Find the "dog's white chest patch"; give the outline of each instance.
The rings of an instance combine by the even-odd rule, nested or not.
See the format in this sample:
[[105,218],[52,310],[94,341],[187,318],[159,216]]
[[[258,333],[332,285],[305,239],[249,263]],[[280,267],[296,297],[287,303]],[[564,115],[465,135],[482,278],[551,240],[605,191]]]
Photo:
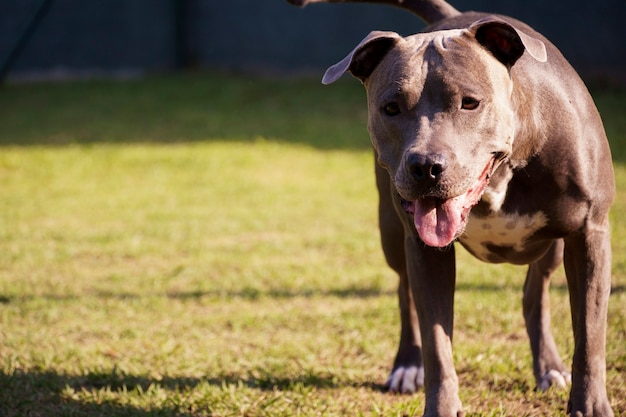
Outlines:
[[548,223],[548,217],[542,212],[538,212],[531,215],[521,215],[516,213],[506,214],[500,212],[488,217],[480,217],[474,216],[470,213],[467,225],[465,230],[459,238],[462,244],[478,258],[484,261],[489,261],[489,245],[510,248],[517,252],[523,252],[525,248],[525,244],[528,238]]

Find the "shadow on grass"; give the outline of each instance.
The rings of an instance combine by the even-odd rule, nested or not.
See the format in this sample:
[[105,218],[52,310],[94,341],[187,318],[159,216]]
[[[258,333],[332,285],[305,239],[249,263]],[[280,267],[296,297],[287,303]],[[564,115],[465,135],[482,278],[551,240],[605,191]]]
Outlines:
[[113,374],[108,375],[100,374],[90,374],[83,376],[72,376],[44,370],[45,371],[17,371],[11,374],[0,373],[0,415],[5,417],[22,416],[122,416],[136,417],[167,415],[182,415],[172,407],[146,411],[131,405],[117,404],[109,400],[89,402],[74,399],[65,392],[72,388],[78,391],[93,391],[103,388],[108,388],[112,391],[122,390],[124,384],[129,390],[136,389],[141,386],[148,388],[151,382],[145,379],[133,377],[128,379],[121,378]]
[[209,73],[183,76],[161,76],[129,81],[100,80],[57,84],[7,85],[0,97],[0,146],[44,146],[87,145],[99,143],[127,144],[140,143],[170,144],[209,141],[244,143],[254,142],[260,138],[281,143],[304,145],[319,149],[366,150],[371,148],[366,126],[366,103],[363,88],[356,80],[347,80],[330,87],[324,87],[318,78],[279,80]]
[[385,290],[378,287],[363,287],[351,287],[325,290],[317,288],[296,290],[280,289],[261,290],[256,288],[243,288],[235,291],[218,289],[212,290],[153,292],[125,292],[99,291],[88,294],[45,294],[12,296],[0,295],[0,304],[9,304],[14,301],[25,301],[33,299],[43,299],[59,301],[69,301],[87,297],[92,297],[104,299],[114,299],[125,300],[138,299],[146,297],[163,297],[172,299],[189,300],[206,298],[210,299],[231,300],[231,299],[252,301],[266,299],[315,298],[329,297],[334,298],[359,298],[364,299],[395,295],[396,291]]
[[[519,290],[521,295],[522,287],[522,281],[520,281],[520,285],[516,287],[504,284],[472,283],[461,282],[456,284],[456,291],[475,292],[479,292],[484,293],[506,291],[513,289],[514,290]],[[567,293],[569,290],[567,284],[563,283],[564,284],[551,284],[550,289],[551,292],[560,293]],[[611,294],[620,294],[626,292],[626,286],[622,285],[613,285],[611,288]]]
[[[301,144],[321,149],[370,150],[371,146],[367,129],[367,107],[364,89],[356,80],[347,79],[330,86],[322,86],[319,78],[280,80],[207,73],[203,74],[153,77],[125,82],[106,80],[53,84],[6,85],[0,97],[0,145],[21,146],[39,145],[48,146],[75,144],[87,145],[97,143],[177,143],[219,140],[244,143],[263,138],[284,143]],[[604,122],[616,162],[626,162],[626,124],[621,110],[626,102],[626,92],[598,85],[591,90]]]
[[330,297],[335,298],[358,298],[365,299],[391,295],[395,294],[395,291],[389,291],[383,290],[377,287],[363,287],[352,287],[341,289],[333,289],[327,290],[315,288],[302,290],[274,289],[268,291],[264,291],[253,288],[247,288],[237,291],[232,291],[214,290],[210,291],[168,292],[166,297],[176,299],[197,299],[206,297],[210,298],[231,299],[229,298],[239,299],[254,300],[266,298],[277,299]]
[[[16,371],[10,374],[0,371],[0,415],[4,417],[37,415],[35,416],[118,416],[133,417],[174,416],[211,415],[211,404],[194,402],[187,393],[194,390],[205,391],[213,389],[226,390],[248,388],[253,390],[279,392],[300,391],[304,388],[327,389],[337,389],[349,387],[366,388],[375,391],[384,391],[383,385],[340,382],[333,375],[320,375],[309,372],[290,378],[274,377],[269,375],[257,377],[230,375],[203,378],[175,377],[151,378],[147,376],[139,376],[122,374],[114,370],[110,372],[93,372],[80,376],[61,374],[50,370]],[[151,403],[144,407],[128,404],[135,402],[128,397],[139,398],[156,390],[164,390],[168,392],[166,401],[161,401],[162,397],[157,395],[157,405]],[[118,394],[124,397],[118,402],[113,399]],[[81,399],[71,393],[81,393]]]
[[[286,290],[275,289],[264,291],[254,288],[245,288],[237,291],[221,290],[194,291],[148,292],[141,293],[101,291],[90,295],[56,294],[24,295],[15,297],[0,295],[0,304],[9,304],[14,301],[25,301],[33,299],[44,299],[60,301],[68,301],[92,296],[96,298],[106,299],[129,300],[147,297],[163,297],[180,300],[210,299],[231,300],[246,300],[251,301],[267,299],[314,298],[330,297],[335,298],[356,298],[365,299],[396,295],[396,290],[384,290],[377,287],[363,287],[324,290],[322,289]],[[522,285],[517,288],[502,284],[472,283],[459,282],[456,286],[456,292],[472,292],[489,293],[516,290],[522,291]],[[566,284],[552,284],[550,291],[560,293],[568,293],[568,288]],[[620,294],[626,292],[626,285],[612,285],[611,294]]]

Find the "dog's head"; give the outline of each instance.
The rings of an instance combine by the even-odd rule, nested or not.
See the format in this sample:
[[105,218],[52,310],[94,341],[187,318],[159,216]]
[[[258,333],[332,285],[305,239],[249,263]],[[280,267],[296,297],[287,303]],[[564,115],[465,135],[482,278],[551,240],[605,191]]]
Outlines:
[[499,164],[511,155],[516,127],[516,116],[512,100],[513,84],[510,75],[511,68],[526,51],[537,61],[546,61],[545,45],[496,17],[489,17],[478,21],[467,28],[422,33],[404,38],[393,32],[372,32],[342,61],[328,69],[322,81],[326,84],[333,82],[347,71],[362,81],[367,89],[369,112],[368,125],[372,142],[381,164],[389,173],[407,211],[414,216],[414,224],[422,240],[429,246],[441,247],[449,244],[463,232],[470,209],[480,200],[492,174]]

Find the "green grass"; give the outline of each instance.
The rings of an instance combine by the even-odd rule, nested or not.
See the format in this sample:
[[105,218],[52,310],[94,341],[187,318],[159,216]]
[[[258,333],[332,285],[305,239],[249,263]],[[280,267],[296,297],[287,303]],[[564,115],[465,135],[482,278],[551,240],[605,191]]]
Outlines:
[[[0,93],[0,416],[399,416],[421,415],[424,396],[392,396],[381,391],[395,353],[399,328],[394,274],[386,267],[378,242],[375,186],[365,122],[364,92],[355,80],[324,88],[315,80],[257,80],[216,75],[161,77],[129,82],[8,85]],[[535,393],[521,309],[522,267],[482,265],[460,250],[454,357],[461,382],[461,397],[470,416],[540,416],[564,414],[567,392]],[[626,94],[598,90],[595,95],[613,145],[619,192],[612,213],[614,258],[608,341],[608,390],[615,411],[626,414],[626,164],[626,127],[623,116]],[[570,361],[573,346],[565,281],[561,270],[554,281],[552,293],[554,331],[563,356]]]

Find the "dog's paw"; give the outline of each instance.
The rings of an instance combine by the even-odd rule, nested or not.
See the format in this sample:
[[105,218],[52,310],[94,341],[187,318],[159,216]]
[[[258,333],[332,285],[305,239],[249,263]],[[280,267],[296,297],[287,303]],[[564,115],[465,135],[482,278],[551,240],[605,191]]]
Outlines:
[[424,384],[424,371],[423,367],[411,366],[406,367],[399,367],[393,370],[386,383],[385,386],[389,391],[394,393],[411,394],[417,392]]
[[538,382],[537,387],[539,391],[545,391],[553,386],[559,388],[565,388],[571,384],[571,373],[564,371],[560,371],[553,369],[547,372],[540,378]]

